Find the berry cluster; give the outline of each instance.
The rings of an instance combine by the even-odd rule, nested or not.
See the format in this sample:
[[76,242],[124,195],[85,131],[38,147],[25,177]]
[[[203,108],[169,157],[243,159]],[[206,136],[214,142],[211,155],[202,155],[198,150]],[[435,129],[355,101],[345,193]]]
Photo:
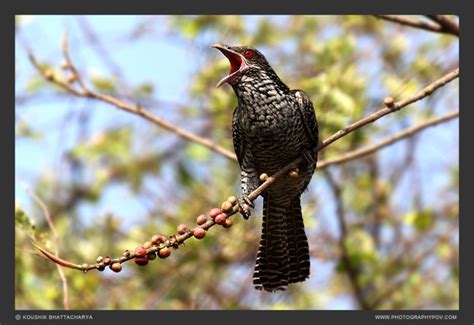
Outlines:
[[[189,230],[185,224],[180,224],[177,228],[178,236],[173,235],[169,237],[159,234],[153,235],[150,240],[145,242],[142,246],[138,246],[132,254],[129,250],[125,250],[120,258],[113,259],[109,256],[104,257],[100,256],[97,258],[95,268],[101,272],[108,266],[113,271],[119,273],[122,269],[122,263],[132,259],[138,265],[143,266],[148,264],[150,260],[154,260],[157,256],[160,258],[168,258],[171,254],[171,248],[176,248],[187,239],[191,237],[198,239],[204,238],[208,229],[216,224],[221,225],[225,228],[230,228],[234,222],[228,217],[238,211],[236,208],[237,200],[233,195],[222,203],[221,208],[214,208],[209,211],[208,215],[199,215],[196,219],[197,227]],[[82,270],[90,269],[90,265],[84,264]]]

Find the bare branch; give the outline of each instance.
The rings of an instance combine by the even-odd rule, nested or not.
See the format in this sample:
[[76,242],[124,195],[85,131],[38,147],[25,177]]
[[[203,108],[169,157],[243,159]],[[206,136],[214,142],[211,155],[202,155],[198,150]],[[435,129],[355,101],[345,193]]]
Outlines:
[[403,25],[417,28],[429,31],[440,33],[447,33],[455,35],[459,35],[448,30],[444,29],[442,25],[430,23],[429,22],[405,16],[395,15],[375,15],[377,18],[397,23]]
[[[218,225],[214,219],[210,217],[208,217],[206,222],[192,229],[186,231],[185,233],[177,235],[176,234],[168,236],[166,239],[163,239],[146,249],[145,255],[159,253],[159,251],[165,248],[169,248],[178,249],[185,241],[194,236],[197,229],[201,229],[207,231],[216,225]],[[54,262],[65,267],[80,270],[84,272],[95,269],[100,270],[102,261],[95,264],[82,263],[84,264],[76,264],[61,258],[33,243],[33,244],[41,253]],[[135,253],[130,252],[119,258],[110,259],[105,265],[111,265],[115,263],[123,263],[139,256]],[[232,208],[230,211],[224,214],[227,219],[238,212],[239,210],[238,206],[234,200]]]
[[433,32],[448,34],[453,34],[451,35],[459,36],[459,26],[457,31],[451,27],[451,28],[448,27],[439,23],[435,24],[422,20],[400,15],[375,15],[375,17],[381,19],[397,23],[403,25],[421,29]]
[[[319,144],[315,151],[315,153],[323,149],[339,139],[356,130],[364,126],[373,122],[386,115],[397,111],[425,97],[430,95],[438,89],[459,76],[459,68],[457,68],[441,78],[435,81],[414,95],[393,104],[389,107],[383,108],[360,120],[338,131]],[[303,157],[299,157],[270,177],[248,196],[250,200],[254,200],[277,179],[284,175],[303,161]]]
[[346,240],[348,233],[346,218],[346,215],[342,199],[341,187],[334,179],[329,171],[325,170],[326,178],[331,189],[336,203],[336,214],[338,222],[339,233],[340,233],[338,242],[341,253],[340,259],[346,270],[355,297],[359,305],[364,309],[371,309],[363,293],[363,289],[360,284],[359,279],[360,272],[352,262],[347,249]]
[[117,77],[117,81],[119,85],[124,92],[124,94],[127,99],[131,99],[132,92],[129,86],[124,82],[125,78],[122,72],[120,67],[112,58],[109,52],[103,44],[91,25],[85,16],[78,16],[77,19],[80,29],[84,36],[96,52],[98,57],[108,66],[110,71]]
[[445,16],[441,15],[427,15],[428,18],[434,21],[440,25],[442,25],[441,26],[445,32],[450,33],[454,35],[459,36],[460,31],[459,26],[459,24],[455,21]]
[[68,92],[79,97],[93,98],[112,105],[120,109],[139,116],[152,122],[162,128],[172,132],[189,141],[197,143],[206,147],[213,151],[218,153],[231,160],[237,161],[235,154],[231,151],[224,148],[218,145],[211,140],[197,135],[176,126],[158,116],[151,113],[146,109],[138,105],[134,105],[126,103],[111,96],[103,94],[90,90],[84,82],[71,60],[68,51],[67,36],[65,33],[63,40],[63,53],[67,64],[73,75],[76,79],[80,86],[80,89],[75,88],[73,85],[63,80],[58,79],[53,76],[51,71],[44,70],[38,62],[30,50],[28,56],[30,60],[35,67],[42,75],[45,79],[61,87]]
[[379,142],[375,144],[368,145],[364,147],[345,153],[338,157],[331,159],[323,160],[318,163],[317,168],[320,169],[324,168],[330,165],[343,163],[364,156],[371,154],[378,150],[388,146],[398,141],[411,136],[425,129],[451,120],[459,116],[459,111],[454,111],[439,117],[434,118],[423,122],[406,129]]

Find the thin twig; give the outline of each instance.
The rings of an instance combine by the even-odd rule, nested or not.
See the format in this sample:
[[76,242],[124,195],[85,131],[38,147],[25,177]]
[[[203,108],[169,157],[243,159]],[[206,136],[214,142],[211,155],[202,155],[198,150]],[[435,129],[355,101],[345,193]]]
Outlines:
[[[424,88],[413,96],[407,98],[395,103],[390,107],[383,108],[356,122],[338,131],[319,144],[315,151],[315,153],[323,149],[339,139],[356,130],[361,128],[366,125],[371,123],[388,114],[398,111],[405,107],[430,95],[438,89],[453,80],[459,76],[459,69],[458,67],[441,78],[435,81]],[[284,175],[301,163],[303,158],[299,157],[270,177],[249,195],[249,199],[254,200],[277,179]]]
[[126,79],[123,74],[120,67],[112,58],[108,50],[104,47],[102,42],[94,30],[92,26],[85,16],[78,16],[77,19],[81,31],[90,44],[95,50],[98,56],[109,68],[112,73],[117,77],[117,81],[124,92],[125,98],[130,99],[132,94],[130,87],[123,81]]
[[454,35],[459,36],[460,31],[459,26],[459,24],[455,21],[445,16],[441,15],[427,15],[428,18],[434,21],[440,25],[442,25],[441,26],[445,32],[450,33]]
[[347,248],[346,239],[348,235],[348,229],[346,219],[346,214],[342,198],[342,191],[340,185],[336,182],[331,174],[327,169],[325,171],[326,178],[331,189],[336,203],[336,213],[339,231],[340,233],[338,242],[341,253],[340,256],[341,261],[345,268],[356,299],[359,305],[364,309],[371,309],[363,292],[363,289],[359,281],[359,270],[352,262]]
[[398,141],[411,136],[425,129],[451,120],[459,116],[459,111],[454,111],[439,117],[434,118],[423,122],[408,128],[394,135],[390,136],[379,142],[375,144],[368,145],[364,147],[348,152],[337,157],[332,159],[323,160],[318,163],[317,168],[320,169],[324,168],[330,165],[342,163],[368,155],[380,149],[388,146]]
[[[181,129],[157,116],[150,113],[138,105],[132,106],[111,96],[92,91],[86,86],[72,62],[68,52],[68,47],[67,34],[65,34],[63,40],[63,52],[66,60],[82,89],[78,90],[66,82],[47,75],[35,58],[31,50],[28,51],[28,55],[31,62],[46,79],[60,86],[67,91],[79,97],[85,97],[94,98],[113,105],[118,108],[140,116],[158,125],[163,128],[175,133],[183,138],[200,144],[232,160],[236,161],[236,157],[234,153],[226,149],[221,147],[209,139],[200,137],[188,131]],[[374,121],[383,116],[398,110],[429,95],[434,91],[445,84],[459,76],[459,68],[458,68],[426,87],[415,95],[411,97],[396,103],[391,107],[382,109],[355,123],[339,131],[319,145],[317,152],[346,134]]]
[[[36,194],[32,189],[19,179],[20,184],[22,185],[25,190],[40,207],[42,211],[53,236],[53,241],[55,249],[55,254],[58,255],[59,253],[59,237],[56,230],[50,214],[49,210],[47,206]],[[60,264],[56,264],[57,269],[61,280],[63,291],[63,305],[65,310],[69,310],[68,287],[68,282],[63,270],[60,266]],[[33,244],[37,247],[38,249],[37,245]]]
[[449,34],[459,36],[459,29],[457,33],[453,30],[446,27],[440,24],[435,24],[425,21],[417,19],[412,18],[407,16],[393,15],[375,15],[375,17],[385,20],[397,23],[403,25],[417,28],[433,32]]
[[441,78],[435,81],[412,96],[399,101],[395,103],[390,107],[386,107],[377,111],[362,119],[352,124],[337,132],[328,138],[318,147],[317,152],[344,136],[368,124],[373,122],[386,115],[397,111],[405,107],[430,95],[438,89],[453,80],[459,77],[459,69],[458,67]]

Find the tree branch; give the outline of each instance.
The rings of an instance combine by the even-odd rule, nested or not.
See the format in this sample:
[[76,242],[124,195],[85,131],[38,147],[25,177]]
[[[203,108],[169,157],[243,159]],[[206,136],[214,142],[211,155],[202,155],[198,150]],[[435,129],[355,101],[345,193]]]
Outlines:
[[[321,143],[317,150],[317,152],[321,150],[342,137],[368,124],[373,122],[386,115],[397,111],[405,107],[430,95],[438,89],[453,80],[459,77],[459,69],[458,67],[441,78],[435,81],[412,96],[401,100],[375,112],[364,118],[352,124],[337,132]],[[388,103],[390,97],[384,100]]]
[[459,24],[455,21],[445,16],[441,15],[427,15],[428,18],[434,21],[439,24],[446,33],[450,33],[454,35],[459,36],[460,31],[459,26]]
[[403,25],[421,29],[433,32],[448,34],[453,34],[451,35],[459,36],[459,26],[456,32],[454,28],[443,25],[437,21],[437,24],[430,23],[422,20],[416,19],[410,17],[397,15],[375,15],[375,17],[381,19],[397,23]]
[[[167,237],[161,236],[161,239],[153,240],[152,238],[151,242],[156,241],[146,249],[146,253],[138,255],[136,252],[131,252],[125,251],[121,258],[109,258],[105,265],[111,265],[119,262],[120,264],[143,255],[146,256],[155,254],[166,248],[178,249],[185,241],[194,236],[194,237],[198,238],[196,234],[201,229],[206,231],[218,224],[216,220],[214,219],[212,210],[217,209],[217,208],[212,209],[204,223],[192,229],[183,232],[179,234],[174,234]],[[99,261],[95,264],[84,263],[79,265],[61,258],[34,243],[32,244],[45,256],[57,264],[70,268],[80,270],[84,272],[95,269],[100,270],[104,265]],[[225,214],[219,209],[218,213],[213,214],[222,214],[225,216],[225,220],[229,219],[230,223],[219,223],[226,227],[230,227],[232,223],[229,217],[237,213],[239,209],[235,199],[229,198],[227,202],[231,205]],[[230,201],[234,201],[231,204]]]
[[343,203],[340,185],[336,182],[329,171],[325,169],[325,174],[334,197],[336,204],[336,214],[338,222],[338,226],[340,234],[338,242],[341,253],[340,259],[345,268],[355,296],[358,303],[363,309],[369,309],[368,303],[363,293],[363,289],[360,284],[359,279],[359,270],[352,262],[347,249],[346,239],[348,234],[348,230],[345,215],[346,215]]
[[[111,96],[92,91],[86,86],[69,56],[67,36],[65,33],[63,40],[63,52],[67,65],[71,70],[73,77],[80,85],[81,89],[75,88],[66,81],[55,78],[51,71],[43,69],[34,56],[31,50],[28,51],[28,57],[37,70],[42,74],[45,79],[61,87],[75,96],[82,97],[94,98],[112,105],[118,108],[140,116],[167,130],[175,133],[183,138],[200,144],[224,156],[229,159],[236,161],[236,157],[234,153],[226,149],[219,146],[209,139],[200,137],[186,130],[179,128],[157,116],[150,113],[138,105],[133,106],[117,99]],[[324,148],[341,137],[363,126],[374,121],[383,116],[398,110],[429,95],[436,90],[459,76],[459,67],[440,79],[429,85],[412,97],[402,100],[386,108],[382,109],[355,123],[339,131],[319,145],[318,151]],[[320,168],[321,162],[318,166]]]
[[402,131],[398,133],[388,137],[381,141],[375,144],[368,145],[364,147],[348,152],[337,157],[332,159],[323,160],[318,163],[317,168],[320,169],[324,168],[330,165],[343,163],[352,160],[371,154],[380,149],[388,146],[398,141],[411,136],[430,127],[449,121],[459,116],[459,111],[454,111],[439,117],[433,118],[413,126]]
[[[55,77],[52,71],[43,69],[34,56],[31,50],[28,51],[28,56],[30,60],[35,67],[42,75],[45,79],[59,86],[68,92],[78,97],[93,98],[112,105],[120,109],[139,116],[152,122],[162,128],[172,132],[189,141],[197,143],[232,160],[237,160],[234,153],[218,145],[211,140],[197,135],[176,126],[158,116],[151,113],[139,105],[133,105],[126,103],[111,96],[90,90],[85,83],[70,58],[68,50],[68,43],[66,33],[63,39],[63,54],[66,61],[67,68],[71,70],[71,82],[64,81]],[[73,86],[76,80],[79,84],[79,89]]]

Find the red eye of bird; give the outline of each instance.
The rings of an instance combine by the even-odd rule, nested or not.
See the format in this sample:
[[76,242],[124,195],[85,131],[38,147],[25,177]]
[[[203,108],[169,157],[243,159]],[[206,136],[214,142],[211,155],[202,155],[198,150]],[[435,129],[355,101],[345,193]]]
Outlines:
[[254,56],[254,52],[251,50],[247,50],[244,52],[244,56],[249,59],[253,57]]

